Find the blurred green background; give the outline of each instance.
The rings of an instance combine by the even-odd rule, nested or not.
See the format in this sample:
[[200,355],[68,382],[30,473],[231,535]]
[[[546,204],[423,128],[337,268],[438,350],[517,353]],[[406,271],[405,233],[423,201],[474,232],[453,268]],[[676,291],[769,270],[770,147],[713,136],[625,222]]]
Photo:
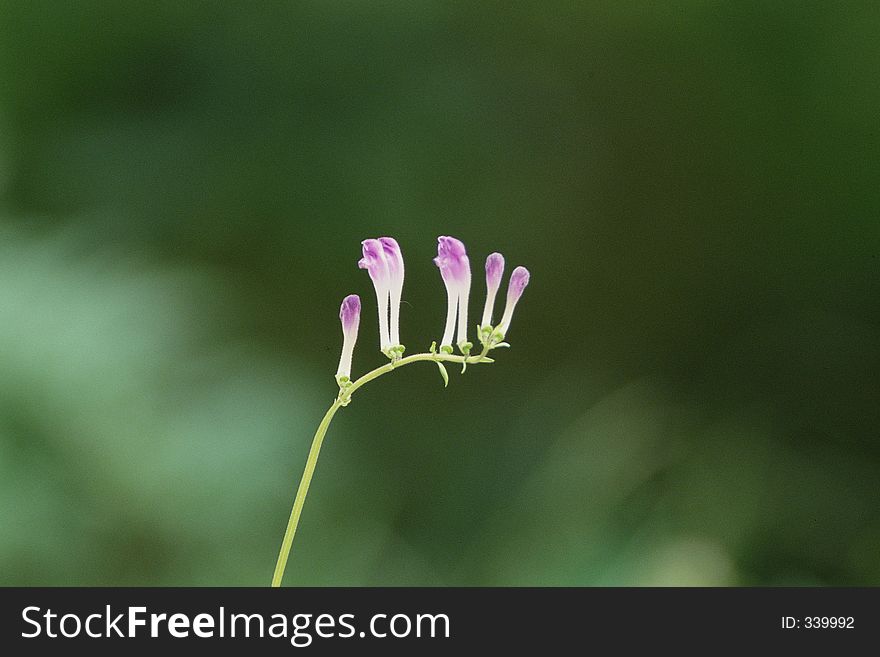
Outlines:
[[[880,4],[866,3],[682,2],[648,3],[60,2],[0,1],[0,583],[7,585],[267,585],[312,434],[331,398],[341,336],[336,313],[343,295],[359,293],[365,305],[355,371],[381,365],[371,283],[356,266],[361,239],[388,234],[399,239],[408,265],[401,333],[412,354],[442,333],[446,293],[431,259],[440,233],[465,240],[477,273],[492,250],[533,274],[497,364],[453,375],[448,390],[430,365],[409,367],[369,386],[336,417],[322,454],[284,582],[297,585],[880,585],[880,82]],[[483,278],[476,275],[471,313],[482,307]]]

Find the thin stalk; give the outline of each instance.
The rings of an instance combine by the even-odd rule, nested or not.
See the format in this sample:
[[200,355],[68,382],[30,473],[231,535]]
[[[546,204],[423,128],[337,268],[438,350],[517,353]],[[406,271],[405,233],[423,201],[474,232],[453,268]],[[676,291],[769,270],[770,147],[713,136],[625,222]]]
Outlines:
[[307,459],[305,468],[299,484],[290,516],[284,536],[272,580],[272,587],[279,587],[283,577],[291,547],[305,500],[317,462],[321,447],[325,436],[334,415],[341,406],[341,402],[337,399],[330,407],[319,425],[312,442]]
[[486,346],[479,355],[465,356],[442,353],[423,353],[411,355],[388,363],[365,374],[341,391],[325,414],[317,429],[311,444],[303,474],[299,484],[274,571],[271,587],[280,587],[283,578],[293,541],[308,491],[317,463],[322,444],[333,418],[338,410],[349,403],[354,392],[366,384],[396,369],[412,363],[426,361],[465,364],[476,364],[482,362],[493,362],[485,356],[490,349]]

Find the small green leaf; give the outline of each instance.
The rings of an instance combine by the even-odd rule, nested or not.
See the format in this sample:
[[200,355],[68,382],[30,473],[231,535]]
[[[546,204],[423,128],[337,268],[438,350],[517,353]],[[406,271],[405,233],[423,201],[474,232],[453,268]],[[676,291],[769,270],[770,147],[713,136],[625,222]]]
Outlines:
[[449,379],[446,369],[442,363],[438,361],[435,361],[440,371],[441,376],[444,382],[444,387],[448,387]]

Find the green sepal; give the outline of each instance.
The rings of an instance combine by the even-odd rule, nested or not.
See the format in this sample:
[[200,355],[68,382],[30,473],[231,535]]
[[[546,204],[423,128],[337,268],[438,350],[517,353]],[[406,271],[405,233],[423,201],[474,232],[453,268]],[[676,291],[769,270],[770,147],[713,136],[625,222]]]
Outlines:
[[382,351],[391,361],[392,365],[396,365],[397,361],[401,359],[405,350],[405,346],[400,344],[393,345]]
[[348,376],[336,376],[336,380],[339,387],[339,393],[336,399],[340,400],[342,406],[347,406],[350,402],[352,398],[345,396],[353,385],[353,383]]
[[477,334],[481,344],[485,345],[487,342],[494,328],[490,326],[484,326],[477,324]]

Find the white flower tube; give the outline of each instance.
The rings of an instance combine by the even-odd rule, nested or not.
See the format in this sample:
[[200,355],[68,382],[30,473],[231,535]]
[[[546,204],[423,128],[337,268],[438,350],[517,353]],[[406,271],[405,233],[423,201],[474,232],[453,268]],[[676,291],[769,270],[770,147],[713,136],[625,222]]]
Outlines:
[[512,272],[508,286],[507,294],[506,305],[499,329],[502,334],[506,336],[513,314],[514,310],[525,288],[528,284],[530,276],[529,272],[525,267],[519,266]]
[[359,267],[367,270],[373,283],[377,297],[380,341],[380,349],[385,353],[391,345],[388,321],[389,302],[391,286],[391,277],[388,263],[382,243],[376,239],[367,239],[362,242],[362,250],[363,256],[358,263]]
[[402,347],[399,332],[399,323],[400,309],[404,279],[404,264],[401,250],[396,240],[390,237],[380,237],[379,241],[382,245],[389,271],[390,315],[389,338],[391,347]]
[[351,367],[354,348],[357,340],[361,306],[359,295],[348,295],[342,302],[339,315],[341,321],[343,333],[343,345],[336,376],[337,382],[342,383],[351,379]]
[[487,257],[485,268],[486,272],[487,293],[480,327],[492,327],[492,317],[496,296],[500,285],[504,270],[505,263],[503,255],[497,252],[492,254]]
[[433,260],[439,269],[447,291],[447,314],[445,330],[441,343],[441,349],[451,350],[453,333],[455,326],[456,312],[458,316],[458,343],[460,348],[467,343],[467,310],[471,278],[469,260],[463,243],[455,238],[441,235],[438,239],[438,256]]

